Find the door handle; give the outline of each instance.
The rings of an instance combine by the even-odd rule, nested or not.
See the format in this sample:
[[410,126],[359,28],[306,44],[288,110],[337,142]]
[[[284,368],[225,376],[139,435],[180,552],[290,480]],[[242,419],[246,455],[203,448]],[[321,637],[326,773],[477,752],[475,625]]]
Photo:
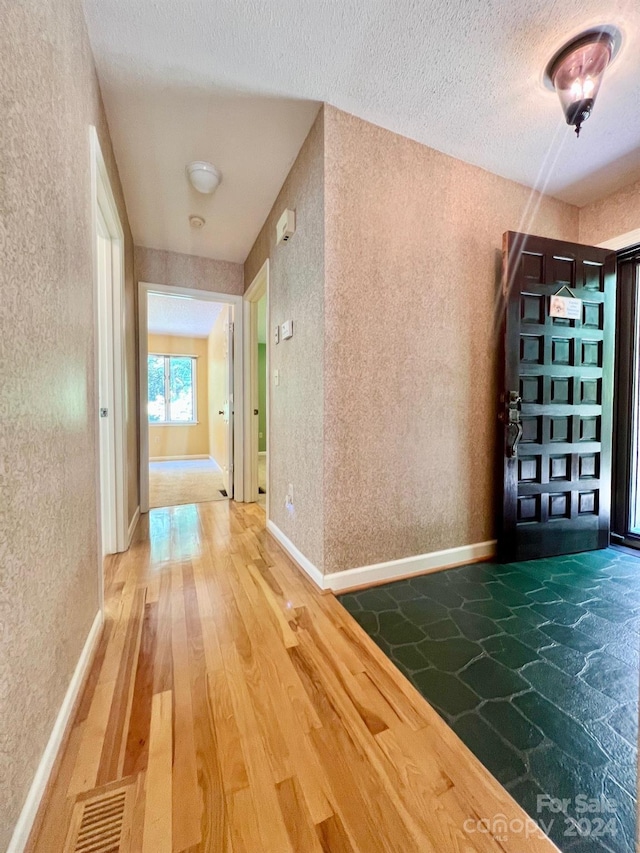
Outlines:
[[507,440],[507,458],[516,458],[517,456],[518,446],[523,434],[522,424],[519,422],[517,423],[511,423],[508,425]]
[[521,419],[521,405],[522,399],[517,391],[508,391],[502,396],[504,408],[500,415],[500,420],[507,426],[506,443],[506,454],[507,458],[513,458],[517,457],[518,446],[523,434],[523,429]]

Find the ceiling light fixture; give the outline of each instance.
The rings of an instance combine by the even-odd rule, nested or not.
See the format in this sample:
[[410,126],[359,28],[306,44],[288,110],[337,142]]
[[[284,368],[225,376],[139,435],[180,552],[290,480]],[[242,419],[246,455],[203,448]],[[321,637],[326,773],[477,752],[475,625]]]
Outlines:
[[195,161],[186,166],[186,171],[187,177],[194,189],[203,194],[213,194],[222,180],[222,173],[212,164],[205,161]]
[[189,222],[192,228],[196,229],[200,229],[204,227],[205,223],[205,219],[203,217],[196,215],[190,215],[189,218]]
[[582,125],[590,116],[606,69],[619,50],[621,39],[621,33],[617,28],[610,26],[602,26],[585,32],[565,45],[552,59],[547,66],[545,73],[545,84],[557,92],[568,124],[575,127],[576,135],[579,136]]

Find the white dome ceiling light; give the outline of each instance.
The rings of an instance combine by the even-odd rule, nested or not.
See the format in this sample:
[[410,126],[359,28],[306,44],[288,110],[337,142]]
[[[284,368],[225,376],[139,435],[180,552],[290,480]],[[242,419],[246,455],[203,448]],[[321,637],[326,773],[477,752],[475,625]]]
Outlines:
[[186,171],[187,177],[194,189],[203,194],[213,194],[219,185],[222,179],[222,173],[212,164],[205,161],[195,161],[186,166]]

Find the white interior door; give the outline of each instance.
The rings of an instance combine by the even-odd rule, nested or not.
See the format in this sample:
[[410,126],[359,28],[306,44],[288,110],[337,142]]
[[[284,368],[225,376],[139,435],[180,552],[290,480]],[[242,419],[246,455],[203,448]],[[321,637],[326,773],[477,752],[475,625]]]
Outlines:
[[113,371],[114,356],[113,345],[113,298],[112,285],[113,275],[112,242],[103,214],[98,206],[97,217],[97,295],[98,317],[98,367],[99,379],[98,383],[99,451],[100,463],[99,467],[102,556],[117,551],[116,522],[115,443]]
[[[266,416],[264,425],[266,444],[266,454],[263,458],[266,463],[266,483],[269,479],[269,379],[270,375],[269,360],[269,260],[267,259],[245,293],[243,299],[243,316],[244,322],[243,333],[244,347],[243,351],[244,399],[243,403],[244,423],[243,461],[244,465],[244,496],[246,501],[255,501],[259,499],[259,442],[260,422],[259,359],[258,343],[261,339],[266,345],[266,355],[265,398],[262,402]],[[267,515],[269,508],[269,496],[267,487],[266,502]]]
[[248,384],[245,392],[248,398],[249,402],[248,441],[250,448],[249,476],[248,480],[249,484],[247,500],[252,502],[258,500],[258,453],[259,411],[258,386],[258,347],[257,326],[258,302],[248,302],[248,317],[249,321],[247,330],[248,342]]
[[227,438],[226,442],[227,452],[227,460],[223,467],[224,487],[229,497],[233,499],[234,463],[234,361],[233,355],[234,351],[234,326],[232,312],[229,310],[229,320],[225,327],[225,389],[224,418]]

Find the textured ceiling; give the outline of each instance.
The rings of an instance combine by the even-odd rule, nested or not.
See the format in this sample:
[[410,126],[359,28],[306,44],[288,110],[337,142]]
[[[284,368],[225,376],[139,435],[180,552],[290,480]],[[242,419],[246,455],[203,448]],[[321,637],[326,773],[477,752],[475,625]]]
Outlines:
[[[85,0],[90,32],[136,240],[143,244],[239,261],[243,260],[313,119],[321,100],[474,164],[580,205],[611,192],[640,175],[640,4],[635,0],[584,0],[571,4],[554,0],[358,0],[221,0],[215,4],[205,0]],[[603,23],[618,25],[625,34],[621,52],[606,74],[596,107],[579,140],[565,124],[557,97],[542,85],[542,72],[548,60],[565,40],[586,28]],[[223,185],[213,199],[197,198],[184,179],[185,162],[197,158],[211,159],[224,173]],[[204,214],[209,224],[201,233],[190,232],[185,224],[189,212]]]
[[161,334],[204,338],[208,337],[215,322],[224,306],[220,303],[209,302],[188,298],[158,295],[151,292],[148,296],[148,333],[153,334]]
[[[103,85],[104,99],[134,239],[138,245],[235,262],[244,261],[306,136],[318,109],[318,104],[282,99],[233,95],[216,90],[157,84],[136,80],[121,86]],[[222,171],[222,182],[213,196],[203,195],[192,188],[185,175],[185,165],[194,160],[210,160]],[[192,229],[188,220],[193,213],[202,216],[207,224],[200,230]]]

